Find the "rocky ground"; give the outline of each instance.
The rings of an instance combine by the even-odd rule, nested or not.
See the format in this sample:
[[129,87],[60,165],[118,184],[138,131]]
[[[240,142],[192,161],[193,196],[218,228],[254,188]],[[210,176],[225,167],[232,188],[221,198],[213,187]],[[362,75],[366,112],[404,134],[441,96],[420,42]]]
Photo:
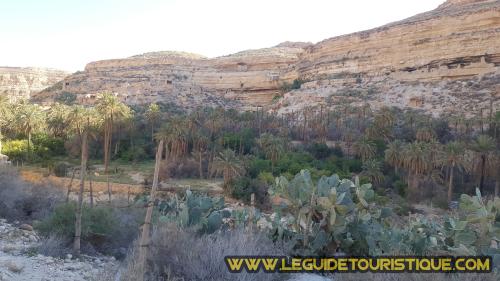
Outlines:
[[75,259],[71,255],[67,255],[64,259],[41,255],[37,253],[37,248],[43,242],[33,230],[31,226],[25,225],[10,224],[0,218],[0,281],[22,281],[26,280],[35,281],[71,281],[98,280],[98,276],[104,271],[116,270],[119,263],[112,257],[97,257],[83,256],[79,259]]

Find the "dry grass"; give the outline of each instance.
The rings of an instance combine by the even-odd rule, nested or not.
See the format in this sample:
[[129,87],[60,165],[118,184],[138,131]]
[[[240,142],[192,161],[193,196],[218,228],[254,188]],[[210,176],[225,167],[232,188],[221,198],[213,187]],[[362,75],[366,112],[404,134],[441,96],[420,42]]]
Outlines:
[[[163,225],[154,230],[148,266],[148,270],[145,275],[149,281],[157,280],[180,281],[180,280],[193,281],[250,281],[257,280],[261,281],[282,280],[287,275],[279,274],[255,273],[251,274],[244,272],[237,274],[229,273],[224,262],[224,257],[232,255],[285,255],[284,247],[275,244],[264,235],[259,233],[251,233],[240,230],[235,230],[201,236],[195,232],[188,230],[183,230],[171,225]],[[136,253],[132,252],[121,275],[121,281],[128,281],[137,280],[142,273],[135,261]]]

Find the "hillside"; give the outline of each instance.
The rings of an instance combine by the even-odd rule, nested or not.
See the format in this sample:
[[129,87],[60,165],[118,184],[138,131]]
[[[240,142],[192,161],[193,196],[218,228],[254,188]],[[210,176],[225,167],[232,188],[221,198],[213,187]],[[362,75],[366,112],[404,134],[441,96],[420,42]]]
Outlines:
[[10,67],[0,67],[0,95],[4,95],[13,101],[21,99],[27,99],[35,93],[39,92],[48,87],[65,78],[69,73],[63,71],[43,68],[32,68]]

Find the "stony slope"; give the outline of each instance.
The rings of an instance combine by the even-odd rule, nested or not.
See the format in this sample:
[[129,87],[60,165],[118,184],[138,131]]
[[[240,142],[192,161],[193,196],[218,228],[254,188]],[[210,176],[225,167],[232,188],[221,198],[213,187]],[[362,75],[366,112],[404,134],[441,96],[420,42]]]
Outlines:
[[30,98],[32,94],[39,92],[65,78],[69,73],[63,71],[43,68],[31,68],[9,67],[0,67],[0,94],[8,97],[13,101]]
[[65,281],[102,280],[99,276],[108,271],[112,272],[117,269],[118,263],[114,258],[102,256],[98,257],[83,256],[80,260],[74,259],[69,255],[64,259],[41,255],[36,253],[36,250],[42,243],[35,231],[33,231],[29,225],[25,228],[26,225],[17,226],[7,223],[4,219],[0,219],[0,281],[39,281]]
[[[286,42],[272,48],[246,51],[227,56],[209,59],[197,55],[167,52],[151,53],[124,59],[110,60],[89,63],[84,71],[70,76],[56,86],[35,95],[35,100],[49,102],[63,91],[77,94],[81,103],[92,103],[96,92],[114,91],[125,101],[131,104],[143,104],[157,101],[170,102],[189,108],[200,105],[221,105],[244,108],[267,106],[275,110],[285,111],[321,103],[334,104],[346,99],[346,91],[353,90],[347,96],[347,102],[370,102],[376,105],[386,103],[404,107],[411,106],[433,111],[437,114],[447,111],[467,109],[472,103],[478,110],[491,102],[496,107],[500,106],[496,86],[500,80],[500,1],[484,0],[449,0],[434,10],[374,29],[328,39],[316,44]],[[298,78],[308,81],[301,89],[286,94],[278,102],[274,102],[280,93],[281,86]]]

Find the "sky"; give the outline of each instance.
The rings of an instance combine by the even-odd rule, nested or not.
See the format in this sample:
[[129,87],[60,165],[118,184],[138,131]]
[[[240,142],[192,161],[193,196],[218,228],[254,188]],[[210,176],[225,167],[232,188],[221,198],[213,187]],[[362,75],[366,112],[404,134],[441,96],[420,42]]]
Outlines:
[[88,62],[106,59],[121,58],[152,51],[163,51],[170,50],[191,52],[210,57],[225,55],[248,49],[270,47],[285,41],[317,42],[332,37],[372,28],[436,8],[445,0],[302,0],[109,0],[0,0],[0,66],[46,67],[72,71],[83,70]]

